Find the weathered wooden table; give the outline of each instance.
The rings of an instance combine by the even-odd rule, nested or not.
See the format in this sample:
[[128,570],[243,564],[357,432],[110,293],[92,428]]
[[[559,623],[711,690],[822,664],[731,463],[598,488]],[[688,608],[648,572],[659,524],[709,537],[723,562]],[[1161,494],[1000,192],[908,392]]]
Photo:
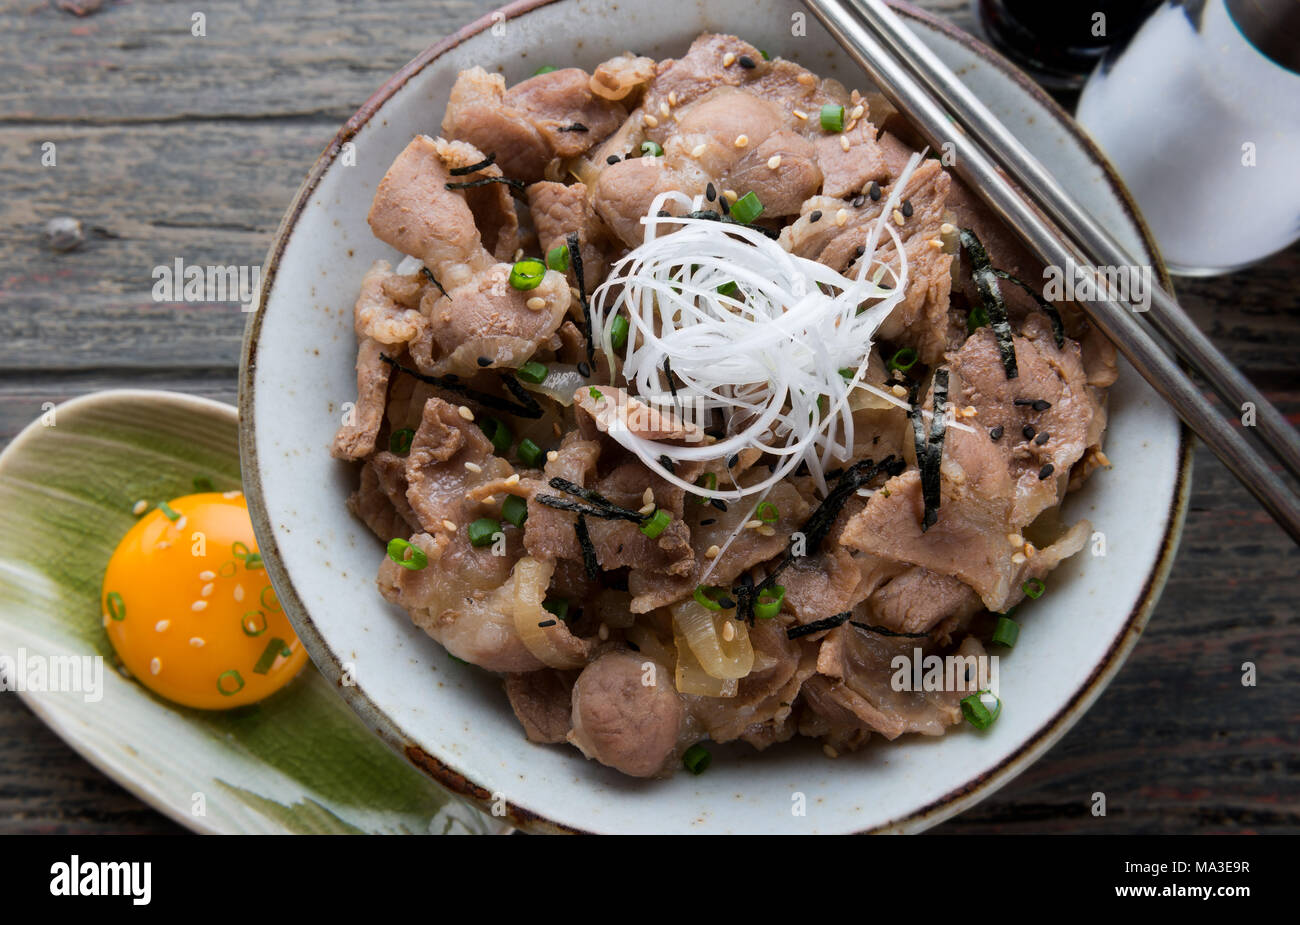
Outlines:
[[[40,413],[42,403],[114,386],[176,389],[233,402],[243,316],[237,305],[158,304],[151,298],[152,268],[180,257],[193,264],[258,264],[301,178],[342,122],[388,75],[429,43],[492,8],[491,0],[274,0],[208,0],[205,37],[191,36],[192,6],[152,0],[108,0],[83,18],[59,8],[95,0],[8,0],[0,10],[0,145],[3,157],[0,235],[0,440],[6,441]],[[1300,553],[1207,451],[1197,450],[1191,506],[1177,563],[1149,628],[1125,668],[1084,719],[1041,761],[980,807],[939,828],[947,832],[1182,832],[1295,830],[1300,821],[1300,625],[1296,625]],[[0,832],[175,832],[177,828],[89,766],[11,696],[0,696]],[[1300,414],[1300,246],[1234,277],[1179,283],[1180,296],[1197,322],[1294,421]],[[66,214],[103,229],[72,253],[54,253],[41,240],[45,220]],[[967,0],[926,0],[920,4],[974,29]],[[1242,688],[1239,668],[1246,659],[1258,664],[1258,687]],[[1107,793],[1108,816],[1092,817],[1089,798],[1096,790]],[[54,142],[58,166],[42,166],[45,142]]]

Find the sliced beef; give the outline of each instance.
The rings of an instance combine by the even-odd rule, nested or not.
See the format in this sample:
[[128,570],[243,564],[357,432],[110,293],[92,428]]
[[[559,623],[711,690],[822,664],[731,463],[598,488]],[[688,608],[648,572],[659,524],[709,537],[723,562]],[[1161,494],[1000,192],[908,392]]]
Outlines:
[[572,693],[572,729],[568,739],[587,756],[633,777],[651,777],[663,773],[677,746],[679,733],[685,720],[685,707],[673,684],[672,670],[630,652],[610,651],[590,663],[579,676]]
[[572,727],[571,693],[574,682],[574,673],[548,669],[506,675],[505,688],[511,707],[524,729],[529,741],[544,744],[557,744],[565,741]]
[[387,390],[391,369],[381,358],[386,348],[377,341],[367,338],[361,342],[356,362],[357,400],[348,420],[338,429],[330,453],[337,458],[356,460],[365,458],[374,452],[377,437],[383,424]]
[[[591,92],[589,74],[577,68],[564,68],[521,81],[507,91],[504,78],[476,67],[461,72],[453,88],[441,128],[446,137],[463,140],[496,155],[496,162],[507,176],[527,183],[542,180],[552,159],[578,156],[617,129],[626,116],[626,109],[616,102],[600,98]],[[585,126],[586,132],[573,127]]]

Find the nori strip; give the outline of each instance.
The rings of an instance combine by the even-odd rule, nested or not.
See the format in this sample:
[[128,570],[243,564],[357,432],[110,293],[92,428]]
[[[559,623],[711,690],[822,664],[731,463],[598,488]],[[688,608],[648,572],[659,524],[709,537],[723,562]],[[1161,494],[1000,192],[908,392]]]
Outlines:
[[826,630],[832,629],[847,623],[852,614],[850,610],[803,625],[792,627],[787,630],[787,638],[792,640]]
[[446,297],[451,298],[446,290],[430,269],[426,266],[422,266],[421,271],[442,293]]
[[972,277],[990,319],[990,325],[996,337],[1003,365],[1008,379],[1018,378],[1018,370],[1012,332],[996,275],[992,268],[986,251],[976,235],[968,229],[960,229],[961,244],[970,257],[972,265]]
[[1019,287],[1034,299],[1041,310],[1048,316],[1052,326],[1056,345],[1060,349],[1064,349],[1065,333],[1061,317],[1056,308],[1036,291],[1027,283],[1001,269],[994,268],[993,273],[999,278],[1010,282]]
[[483,177],[475,180],[445,184],[445,188],[449,190],[463,190],[477,188],[493,184],[504,184],[509,186],[517,192],[522,193],[526,185],[520,180],[504,177]]
[[628,520],[639,524],[645,519],[640,515],[627,516],[624,510],[616,508],[606,508],[590,505],[553,495],[535,494],[534,499],[539,503],[556,509],[607,520]]
[[937,521],[937,511],[940,505],[940,470],[946,425],[944,406],[947,402],[949,374],[947,368],[940,368],[935,370],[932,388],[933,402],[930,432],[926,436],[921,406],[917,393],[917,386],[913,384],[909,398],[912,408],[907,413],[912,425],[918,468],[920,472],[924,511],[921,530],[925,531]]
[[[456,392],[489,408],[525,418],[538,418],[542,416],[542,409],[521,386],[531,405],[522,404],[463,385],[456,376],[437,376],[427,375],[404,365],[385,354],[380,353],[381,360],[400,372],[424,382],[449,391]],[[512,378],[502,377],[512,392],[511,384]]]
[[584,272],[580,250],[580,240],[577,232],[570,232],[566,237],[566,245],[570,258],[570,262],[577,284],[582,312],[582,333],[585,339],[587,362],[594,369],[595,365],[593,336],[591,312],[586,290]]
[[454,176],[465,176],[479,171],[485,169],[495,163],[496,157],[495,152],[488,154],[483,160],[477,163],[462,167],[452,168],[448,171],[449,175]]
[[575,526],[577,537],[581,550],[585,570],[588,578],[593,581],[600,580],[600,568],[593,544],[588,529],[584,514],[579,514]]
[[649,515],[642,515],[637,512],[614,503],[604,496],[592,489],[585,488],[561,477],[553,477],[547,482],[551,487],[580,498],[585,501],[598,507],[613,512],[618,512],[626,519],[633,519],[639,522],[646,520]]

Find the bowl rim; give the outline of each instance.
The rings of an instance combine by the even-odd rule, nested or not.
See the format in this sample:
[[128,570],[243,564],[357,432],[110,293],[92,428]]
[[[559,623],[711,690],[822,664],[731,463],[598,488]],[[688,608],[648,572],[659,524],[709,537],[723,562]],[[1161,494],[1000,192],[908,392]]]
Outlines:
[[[409,80],[447,52],[504,19],[509,20],[565,0],[516,0],[466,25],[426,48],[385,82],[343,126],[315,162],[280,223],[264,260],[257,310],[250,314],[242,342],[238,395],[241,471],[251,520],[278,597],[317,666],[350,705],[387,744],[444,787],[498,816],[502,813],[521,830],[555,834],[589,834],[583,830],[494,797],[490,791],[423,749],[356,684],[342,684],[343,669],[309,614],[281,560],[273,528],[264,502],[252,412],[262,315],[286,247],[317,186],[342,149]],[[919,832],[964,811],[1004,786],[1039,758],[1079,720],[1121,668],[1154,610],[1175,558],[1188,505],[1190,486],[1192,438],[1186,424],[1179,422],[1178,472],[1157,557],[1122,631],[1076,693],[1002,761],[926,805],[855,834]],[[980,40],[945,19],[897,0],[887,0],[902,16],[919,21],[966,48],[999,70],[1047,110],[1102,169],[1105,179],[1139,233],[1165,288],[1172,292],[1172,284],[1157,245],[1134,200],[1105,154],[1071,115],[1019,68]]]

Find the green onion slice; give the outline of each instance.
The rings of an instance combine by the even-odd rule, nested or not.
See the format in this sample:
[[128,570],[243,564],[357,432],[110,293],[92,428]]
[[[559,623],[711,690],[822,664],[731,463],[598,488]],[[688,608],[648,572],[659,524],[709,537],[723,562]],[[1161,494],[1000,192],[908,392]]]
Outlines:
[[724,593],[722,588],[700,584],[695,589],[693,593],[694,600],[706,608],[712,611],[719,611],[722,609],[721,604],[715,599]]
[[219,577],[233,577],[237,569],[236,561],[232,559],[225,562],[216,570]]
[[244,613],[241,619],[241,628],[247,636],[254,637],[262,635],[268,628],[267,618],[262,610],[252,610]]
[[500,533],[502,528],[498,521],[490,518],[480,518],[470,523],[467,529],[468,537],[472,546],[479,548],[491,545],[496,534]]
[[1041,597],[1046,589],[1045,583],[1041,580],[1037,578],[1031,578],[1022,585],[1022,589],[1025,595],[1033,599],[1037,599]]
[[[695,484],[710,491],[716,490],[718,483],[718,478],[716,473],[710,472],[706,472],[696,479]],[[702,495],[695,497],[695,502],[701,505],[706,505],[710,503],[710,499]]]
[[622,350],[626,345],[630,328],[630,324],[626,316],[622,315],[617,315],[612,323],[611,330],[611,343],[614,350]]
[[562,244],[554,247],[547,252],[545,264],[549,268],[562,273],[567,272],[570,266],[570,256],[567,244]]
[[426,567],[428,563],[428,558],[424,551],[407,540],[400,538],[394,538],[389,541],[387,548],[388,555],[390,559],[403,567],[413,571],[420,570]]
[[595,387],[591,387],[589,390],[589,394],[592,399],[596,401],[599,401],[603,399],[603,393]]
[[157,507],[159,508],[170,521],[175,522],[179,520],[180,514],[173,509],[167,502],[160,502]]
[[749,191],[730,206],[730,215],[737,221],[748,224],[754,222],[765,209],[754,192]]
[[243,560],[249,555],[250,551],[249,547],[241,541],[235,541],[232,545],[232,553],[235,558],[239,560]]
[[694,775],[700,775],[711,765],[712,756],[708,749],[701,745],[695,743],[682,756],[683,765]]
[[126,606],[121,594],[115,591],[110,591],[106,596],[106,604],[110,618],[119,622],[125,619],[126,613]]
[[651,141],[644,141],[640,146],[640,151],[642,156],[648,156],[655,157],[662,156],[664,152],[662,147],[658,143]]
[[494,417],[486,417],[480,421],[480,428],[488,438],[497,452],[504,453],[508,452],[512,442],[513,436],[508,426],[502,421]]
[[278,636],[270,640],[253,668],[254,674],[267,674],[278,657],[282,655],[287,657],[293,653],[285,641]]
[[896,352],[890,359],[887,364],[889,368],[904,372],[908,371],[918,361],[918,353],[914,348],[908,347],[904,347]]
[[773,524],[779,522],[779,510],[773,503],[766,501],[762,501],[758,506],[756,510],[756,518],[766,524]]
[[509,284],[517,290],[527,291],[537,288],[544,278],[547,267],[542,261],[535,258],[526,258],[516,262],[511,269],[509,276]]
[[1004,615],[999,615],[991,640],[991,644],[1003,646],[1007,648],[1013,648],[1017,642],[1020,628],[1018,623]]
[[545,65],[540,67],[535,71],[533,76],[539,76],[548,73],[554,72],[556,68],[550,65]]
[[502,514],[505,519],[516,527],[523,527],[528,515],[526,500],[516,495],[507,495],[502,505]]
[[409,428],[405,428],[395,431],[390,435],[389,448],[392,453],[399,455],[404,455],[410,450],[415,432]]
[[518,378],[524,381],[536,384],[542,383],[546,378],[549,372],[548,367],[540,362],[529,360],[515,372]]
[[521,461],[526,465],[530,467],[536,467],[541,461],[544,454],[540,447],[528,438],[524,438],[520,442],[517,449],[517,453]]
[[667,510],[657,509],[639,528],[643,534],[652,539],[658,538],[673,520],[672,516]]
[[776,617],[781,609],[786,590],[783,585],[775,585],[763,589],[758,593],[754,606],[754,615],[761,619],[771,619]]
[[[271,585],[266,585],[259,594],[259,601],[265,609],[278,612],[282,609],[275,591]],[[268,601],[268,591],[270,596]]]
[[988,691],[981,691],[962,699],[960,703],[963,714],[969,723],[977,729],[987,729],[1000,716],[1001,702],[995,696],[992,710],[983,701],[983,695],[988,694]]
[[827,104],[822,106],[820,113],[820,123],[823,130],[836,133],[843,131],[844,123],[844,106],[834,104]]
[[715,289],[721,295],[734,298],[741,294],[736,281],[728,281]]
[[[218,678],[216,683],[218,691],[225,696],[232,696],[242,690],[245,685],[243,678],[237,670],[231,669],[222,673]],[[230,684],[225,683],[229,678]],[[232,684],[236,686],[229,686]]]

